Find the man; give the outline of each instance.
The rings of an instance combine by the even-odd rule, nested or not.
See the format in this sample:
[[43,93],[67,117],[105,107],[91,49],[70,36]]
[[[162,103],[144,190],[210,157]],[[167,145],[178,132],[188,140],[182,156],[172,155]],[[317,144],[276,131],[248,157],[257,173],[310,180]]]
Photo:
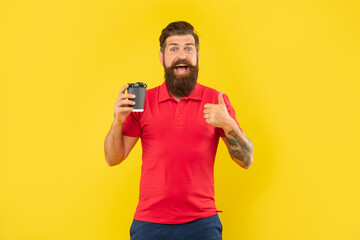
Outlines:
[[188,240],[199,239],[203,240],[216,239],[222,239],[222,226],[217,214],[214,198],[214,184],[213,169],[219,138],[223,139],[229,151],[231,157],[237,164],[246,169],[253,163],[253,145],[241,130],[235,116],[235,112],[227,96],[220,92],[197,83],[199,52],[199,40],[192,25],[182,21],[169,24],[162,32],[160,39],[160,47],[159,58],[165,72],[165,82],[160,86],[146,91],[146,95],[144,112],[132,112],[130,105],[134,105],[134,95],[124,93],[128,86],[124,86],[120,91],[119,97],[115,103],[115,111],[113,124],[105,140],[105,154],[108,165],[113,166],[122,162],[128,155],[140,137],[143,151],[139,201],[130,231],[131,240],[157,240],[184,239]]

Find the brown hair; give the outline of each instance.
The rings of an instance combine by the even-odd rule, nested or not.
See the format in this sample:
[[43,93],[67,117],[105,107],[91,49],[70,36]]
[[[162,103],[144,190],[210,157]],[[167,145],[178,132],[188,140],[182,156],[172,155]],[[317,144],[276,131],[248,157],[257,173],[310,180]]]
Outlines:
[[190,23],[183,21],[177,21],[179,22],[174,22],[170,23],[167,27],[163,29],[159,39],[160,43],[160,49],[163,54],[166,46],[166,39],[171,36],[178,35],[185,35],[190,34],[194,37],[196,50],[199,51],[199,40],[198,35],[194,32],[194,28]]

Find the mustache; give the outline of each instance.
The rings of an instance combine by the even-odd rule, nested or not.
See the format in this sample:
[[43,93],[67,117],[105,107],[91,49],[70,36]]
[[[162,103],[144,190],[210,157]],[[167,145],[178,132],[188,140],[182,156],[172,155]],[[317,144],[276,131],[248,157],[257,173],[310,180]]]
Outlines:
[[169,69],[173,69],[171,70],[175,69],[176,65],[181,64],[185,64],[188,66],[186,67],[192,68],[192,69],[196,67],[197,66],[193,66],[188,60],[184,59],[180,59],[178,60],[172,64],[169,68]]

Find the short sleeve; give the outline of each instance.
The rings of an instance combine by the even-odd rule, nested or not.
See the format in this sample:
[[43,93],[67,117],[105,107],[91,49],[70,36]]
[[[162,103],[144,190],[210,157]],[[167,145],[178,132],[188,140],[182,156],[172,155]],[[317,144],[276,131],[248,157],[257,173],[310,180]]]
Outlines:
[[125,120],[123,128],[123,135],[133,137],[140,137],[141,135],[141,122],[140,120],[141,116],[139,112],[131,112],[127,117]]
[[[230,101],[227,95],[225,93],[223,96],[226,107],[229,114],[235,121],[236,123],[239,127],[241,131],[242,132],[243,132],[242,128],[240,126],[236,118],[236,113],[230,102]],[[225,137],[225,134],[222,128],[217,128],[215,129],[219,132],[218,133],[222,138]]]

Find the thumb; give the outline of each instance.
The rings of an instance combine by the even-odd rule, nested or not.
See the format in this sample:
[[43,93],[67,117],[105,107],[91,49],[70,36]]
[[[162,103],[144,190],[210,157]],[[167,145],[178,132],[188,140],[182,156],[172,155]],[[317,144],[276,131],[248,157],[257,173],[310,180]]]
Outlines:
[[225,103],[223,97],[224,92],[222,91],[221,91],[218,96],[218,104],[225,105]]

